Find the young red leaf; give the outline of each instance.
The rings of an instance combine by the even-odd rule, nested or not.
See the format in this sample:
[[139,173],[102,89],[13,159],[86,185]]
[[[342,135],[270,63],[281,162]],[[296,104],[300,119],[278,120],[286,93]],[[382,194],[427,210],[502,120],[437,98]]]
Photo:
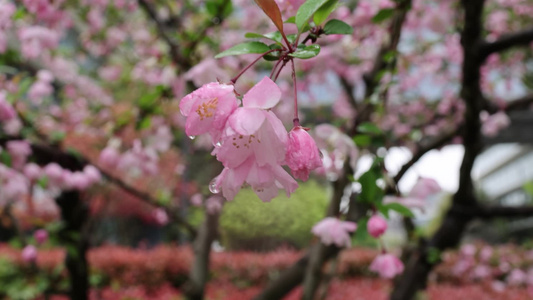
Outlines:
[[280,32],[283,33],[283,23],[281,13],[277,4],[274,0],[255,0],[255,1],[261,8],[265,13],[273,22]]

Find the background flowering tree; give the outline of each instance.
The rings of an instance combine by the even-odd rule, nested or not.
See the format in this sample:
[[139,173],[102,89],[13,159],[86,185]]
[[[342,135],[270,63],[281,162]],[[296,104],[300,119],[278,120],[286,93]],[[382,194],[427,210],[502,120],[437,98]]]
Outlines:
[[[330,283],[323,275],[324,265],[351,244],[350,233],[366,231],[378,240],[387,229],[385,218],[393,211],[404,216],[406,225],[414,215],[408,207],[420,209],[427,198],[441,190],[433,180],[421,179],[408,194],[397,187],[402,177],[426,152],[453,143],[462,143],[465,150],[458,189],[436,235],[402,252],[403,263],[386,247],[368,268],[389,279],[403,272],[392,292],[391,299],[410,299],[424,286],[429,272],[441,259],[441,252],[458,244],[463,231],[471,219],[531,215],[532,208],[485,207],[479,204],[470,175],[474,161],[483,147],[483,136],[493,136],[509,124],[508,111],[530,108],[532,23],[533,1],[428,1],[424,0],[370,1],[241,1],[219,0],[195,1],[102,0],[98,1],[0,1],[0,205],[23,249],[22,259],[35,267],[38,247],[50,237],[66,250],[65,265],[69,275],[69,292],[71,299],[87,299],[90,280],[87,253],[98,224],[107,215],[134,214],[156,225],[176,224],[187,232],[179,238],[192,242],[194,253],[189,273],[179,285],[189,299],[203,299],[209,272],[211,244],[218,238],[219,218],[225,202],[234,199],[244,185],[249,185],[257,197],[266,203],[277,196],[280,188],[291,194],[311,175],[331,183],[332,192],[324,220],[307,230],[318,236],[306,253],[253,296],[257,299],[280,299],[301,284],[303,299],[315,299],[319,288]],[[406,146],[413,156],[397,173],[389,173],[384,161],[388,148]],[[198,228],[190,223],[191,206],[201,206],[207,214]],[[37,292],[52,294],[65,290],[52,279]],[[362,167],[361,157],[371,158],[370,166]]]

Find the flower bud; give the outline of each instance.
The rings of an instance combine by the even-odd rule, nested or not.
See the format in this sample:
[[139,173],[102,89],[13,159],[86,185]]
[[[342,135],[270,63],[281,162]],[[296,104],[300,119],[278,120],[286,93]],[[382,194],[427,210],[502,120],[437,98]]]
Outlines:
[[42,244],[46,242],[48,239],[48,232],[44,229],[40,229],[34,232],[34,237],[38,244]]
[[35,262],[35,261],[37,258],[37,251],[36,247],[32,245],[27,245],[22,251],[21,256],[23,261],[27,263]]
[[368,232],[372,237],[377,238],[381,236],[387,229],[387,221],[382,217],[376,214],[374,214],[369,220],[367,224],[367,228]]
[[320,157],[320,152],[317,147],[315,142],[303,127],[297,126],[292,129],[289,133],[289,137],[286,155],[286,162],[294,176],[295,177],[304,181],[308,180],[310,171],[322,166],[322,161]]

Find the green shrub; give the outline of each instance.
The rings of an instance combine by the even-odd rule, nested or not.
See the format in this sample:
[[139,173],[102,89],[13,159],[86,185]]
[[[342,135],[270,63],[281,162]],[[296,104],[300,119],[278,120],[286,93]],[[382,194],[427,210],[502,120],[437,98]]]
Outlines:
[[267,251],[285,245],[301,248],[307,246],[312,237],[311,227],[324,217],[329,197],[325,187],[311,181],[306,183],[301,183],[297,191],[288,199],[283,192],[269,203],[263,203],[250,188],[241,190],[234,200],[225,204],[220,221],[220,227],[222,243],[226,248],[234,250],[252,250]]

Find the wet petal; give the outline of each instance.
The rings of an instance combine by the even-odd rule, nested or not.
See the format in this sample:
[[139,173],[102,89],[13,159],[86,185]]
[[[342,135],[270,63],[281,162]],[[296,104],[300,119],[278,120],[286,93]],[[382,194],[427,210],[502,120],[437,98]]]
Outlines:
[[254,108],[269,109],[275,106],[279,101],[281,97],[281,90],[269,77],[265,77],[247,92],[243,97],[243,106],[245,107]]

